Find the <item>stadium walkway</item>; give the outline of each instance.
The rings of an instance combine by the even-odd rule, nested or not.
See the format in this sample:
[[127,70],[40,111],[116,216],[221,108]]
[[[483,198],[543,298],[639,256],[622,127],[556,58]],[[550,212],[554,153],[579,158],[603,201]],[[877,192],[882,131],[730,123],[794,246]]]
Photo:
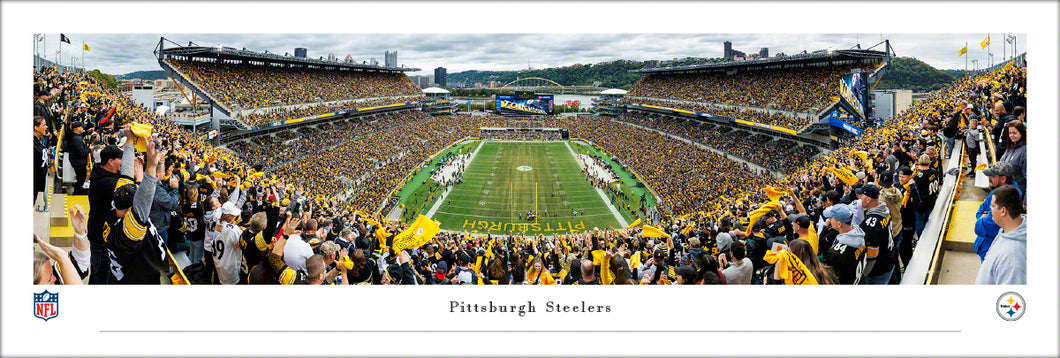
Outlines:
[[[938,281],[939,285],[954,284],[974,284],[981,262],[973,247],[976,237],[974,230],[976,220],[975,213],[980,205],[984,200],[988,192],[989,182],[981,170],[977,170],[975,175],[964,175],[960,195],[954,204],[949,225],[945,237]],[[980,154],[978,163],[985,163],[987,159],[984,154]]]
[[[430,219],[438,210],[450,192],[452,191],[453,187],[447,187],[439,197],[425,216]],[[485,141],[481,141],[474,151],[468,159],[466,165],[469,167],[485,143]]]
[[[622,227],[625,227],[629,225],[620,212],[616,209],[601,188],[594,187],[594,191],[595,190]],[[585,164],[580,161],[578,155],[574,152],[568,141],[568,142],[564,142],[564,144],[572,156],[579,164],[584,166]]]

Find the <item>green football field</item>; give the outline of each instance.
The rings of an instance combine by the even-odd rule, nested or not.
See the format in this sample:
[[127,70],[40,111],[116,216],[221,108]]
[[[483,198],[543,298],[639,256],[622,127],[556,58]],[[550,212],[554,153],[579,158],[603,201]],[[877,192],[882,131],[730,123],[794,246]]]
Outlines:
[[[465,171],[462,183],[455,186],[431,218],[441,222],[441,229],[484,233],[503,233],[550,234],[622,226],[600,195],[589,183],[572,153],[564,142],[501,142],[485,141]],[[536,220],[526,220],[526,215],[531,209],[539,214]]]

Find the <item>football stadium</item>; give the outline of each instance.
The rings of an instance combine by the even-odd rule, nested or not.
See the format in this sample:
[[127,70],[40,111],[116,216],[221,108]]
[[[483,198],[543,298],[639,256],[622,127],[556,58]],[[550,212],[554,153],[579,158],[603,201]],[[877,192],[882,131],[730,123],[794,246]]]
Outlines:
[[[114,87],[78,68],[37,60],[34,71],[35,284],[505,284],[906,284],[1025,284],[1027,268],[997,269],[996,260],[1009,260],[1024,218],[1026,187],[1026,54],[965,74],[941,89],[923,93],[875,90],[878,83],[894,70],[891,42],[778,56],[729,55],[713,62],[661,66],[652,64],[628,72],[641,78],[627,90],[548,80],[505,87],[490,97],[494,107],[463,110],[448,89],[422,88],[408,76],[420,68],[383,64],[331,58],[252,51],[232,45],[200,46],[191,39],[160,38],[151,53],[166,79]],[[594,91],[592,113],[556,113],[558,94],[574,89]]]

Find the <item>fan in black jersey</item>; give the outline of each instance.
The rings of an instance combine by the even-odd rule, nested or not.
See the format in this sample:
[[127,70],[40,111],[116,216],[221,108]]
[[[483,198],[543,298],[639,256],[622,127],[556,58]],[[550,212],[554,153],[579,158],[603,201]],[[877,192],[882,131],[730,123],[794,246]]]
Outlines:
[[927,219],[934,207],[940,188],[940,182],[937,180],[939,173],[930,167],[932,163],[930,156],[923,154],[918,158],[919,171],[915,174],[913,179],[920,194],[920,204],[916,211],[916,234],[918,239],[924,229]]
[[125,284],[160,284],[163,271],[167,269],[167,254],[160,236],[148,217],[154,194],[157,180],[156,173],[159,155],[165,155],[156,151],[154,141],[147,140],[143,178],[140,184],[126,184],[119,187],[114,194],[113,204],[114,210],[108,211],[104,228],[104,236],[108,253],[111,260],[110,269],[110,283]]
[[263,212],[259,212],[250,217],[248,229],[243,231],[240,237],[240,245],[242,248],[242,253],[243,263],[241,268],[242,282],[247,282],[246,277],[254,267],[262,263],[263,257],[271,251],[272,247],[272,237],[263,235],[263,231],[267,223],[267,214]]
[[890,233],[891,218],[888,208],[879,201],[880,188],[870,183],[857,190],[860,198],[862,207],[865,211],[863,220],[860,226],[865,233],[866,249],[866,262],[864,280],[865,284],[888,284],[894,267],[896,249]]
[[823,214],[827,224],[838,232],[835,240],[825,252],[825,257],[828,265],[834,268],[840,284],[859,284],[865,264],[865,234],[860,227],[851,225],[853,217],[853,210],[846,204],[835,204],[826,209]]
[[191,183],[186,186],[182,202],[181,212],[185,226],[185,237],[189,244],[189,260],[193,263],[203,262],[204,250],[205,222],[204,223],[202,204],[199,199],[198,185]]

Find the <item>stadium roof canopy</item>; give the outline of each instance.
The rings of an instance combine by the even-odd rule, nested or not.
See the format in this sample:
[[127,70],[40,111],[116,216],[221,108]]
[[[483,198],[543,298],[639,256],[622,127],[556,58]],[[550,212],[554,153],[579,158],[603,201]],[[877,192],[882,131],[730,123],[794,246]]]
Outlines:
[[450,91],[437,87],[432,87],[424,89],[423,88],[423,93],[432,94],[446,94],[450,93]]
[[602,95],[624,95],[628,93],[628,91],[620,89],[609,89],[601,92]]
[[[156,56],[159,56],[159,62],[165,56],[208,58],[243,61],[258,61],[268,63],[300,65],[328,68],[336,68],[356,69],[377,72],[395,73],[420,71],[420,68],[392,67],[351,62],[335,61],[279,55],[270,53],[263,53],[220,46],[182,46],[163,37],[155,51]],[[164,48],[166,42],[170,43],[174,47]]]
[[719,70],[754,68],[763,66],[797,64],[822,63],[837,61],[869,59],[887,60],[888,56],[887,52],[872,50],[849,49],[846,50],[817,51],[810,53],[791,55],[780,57],[772,57],[759,59],[681,66],[649,68],[644,69],[630,70],[631,73],[656,74],[690,73],[701,72],[711,72]]

